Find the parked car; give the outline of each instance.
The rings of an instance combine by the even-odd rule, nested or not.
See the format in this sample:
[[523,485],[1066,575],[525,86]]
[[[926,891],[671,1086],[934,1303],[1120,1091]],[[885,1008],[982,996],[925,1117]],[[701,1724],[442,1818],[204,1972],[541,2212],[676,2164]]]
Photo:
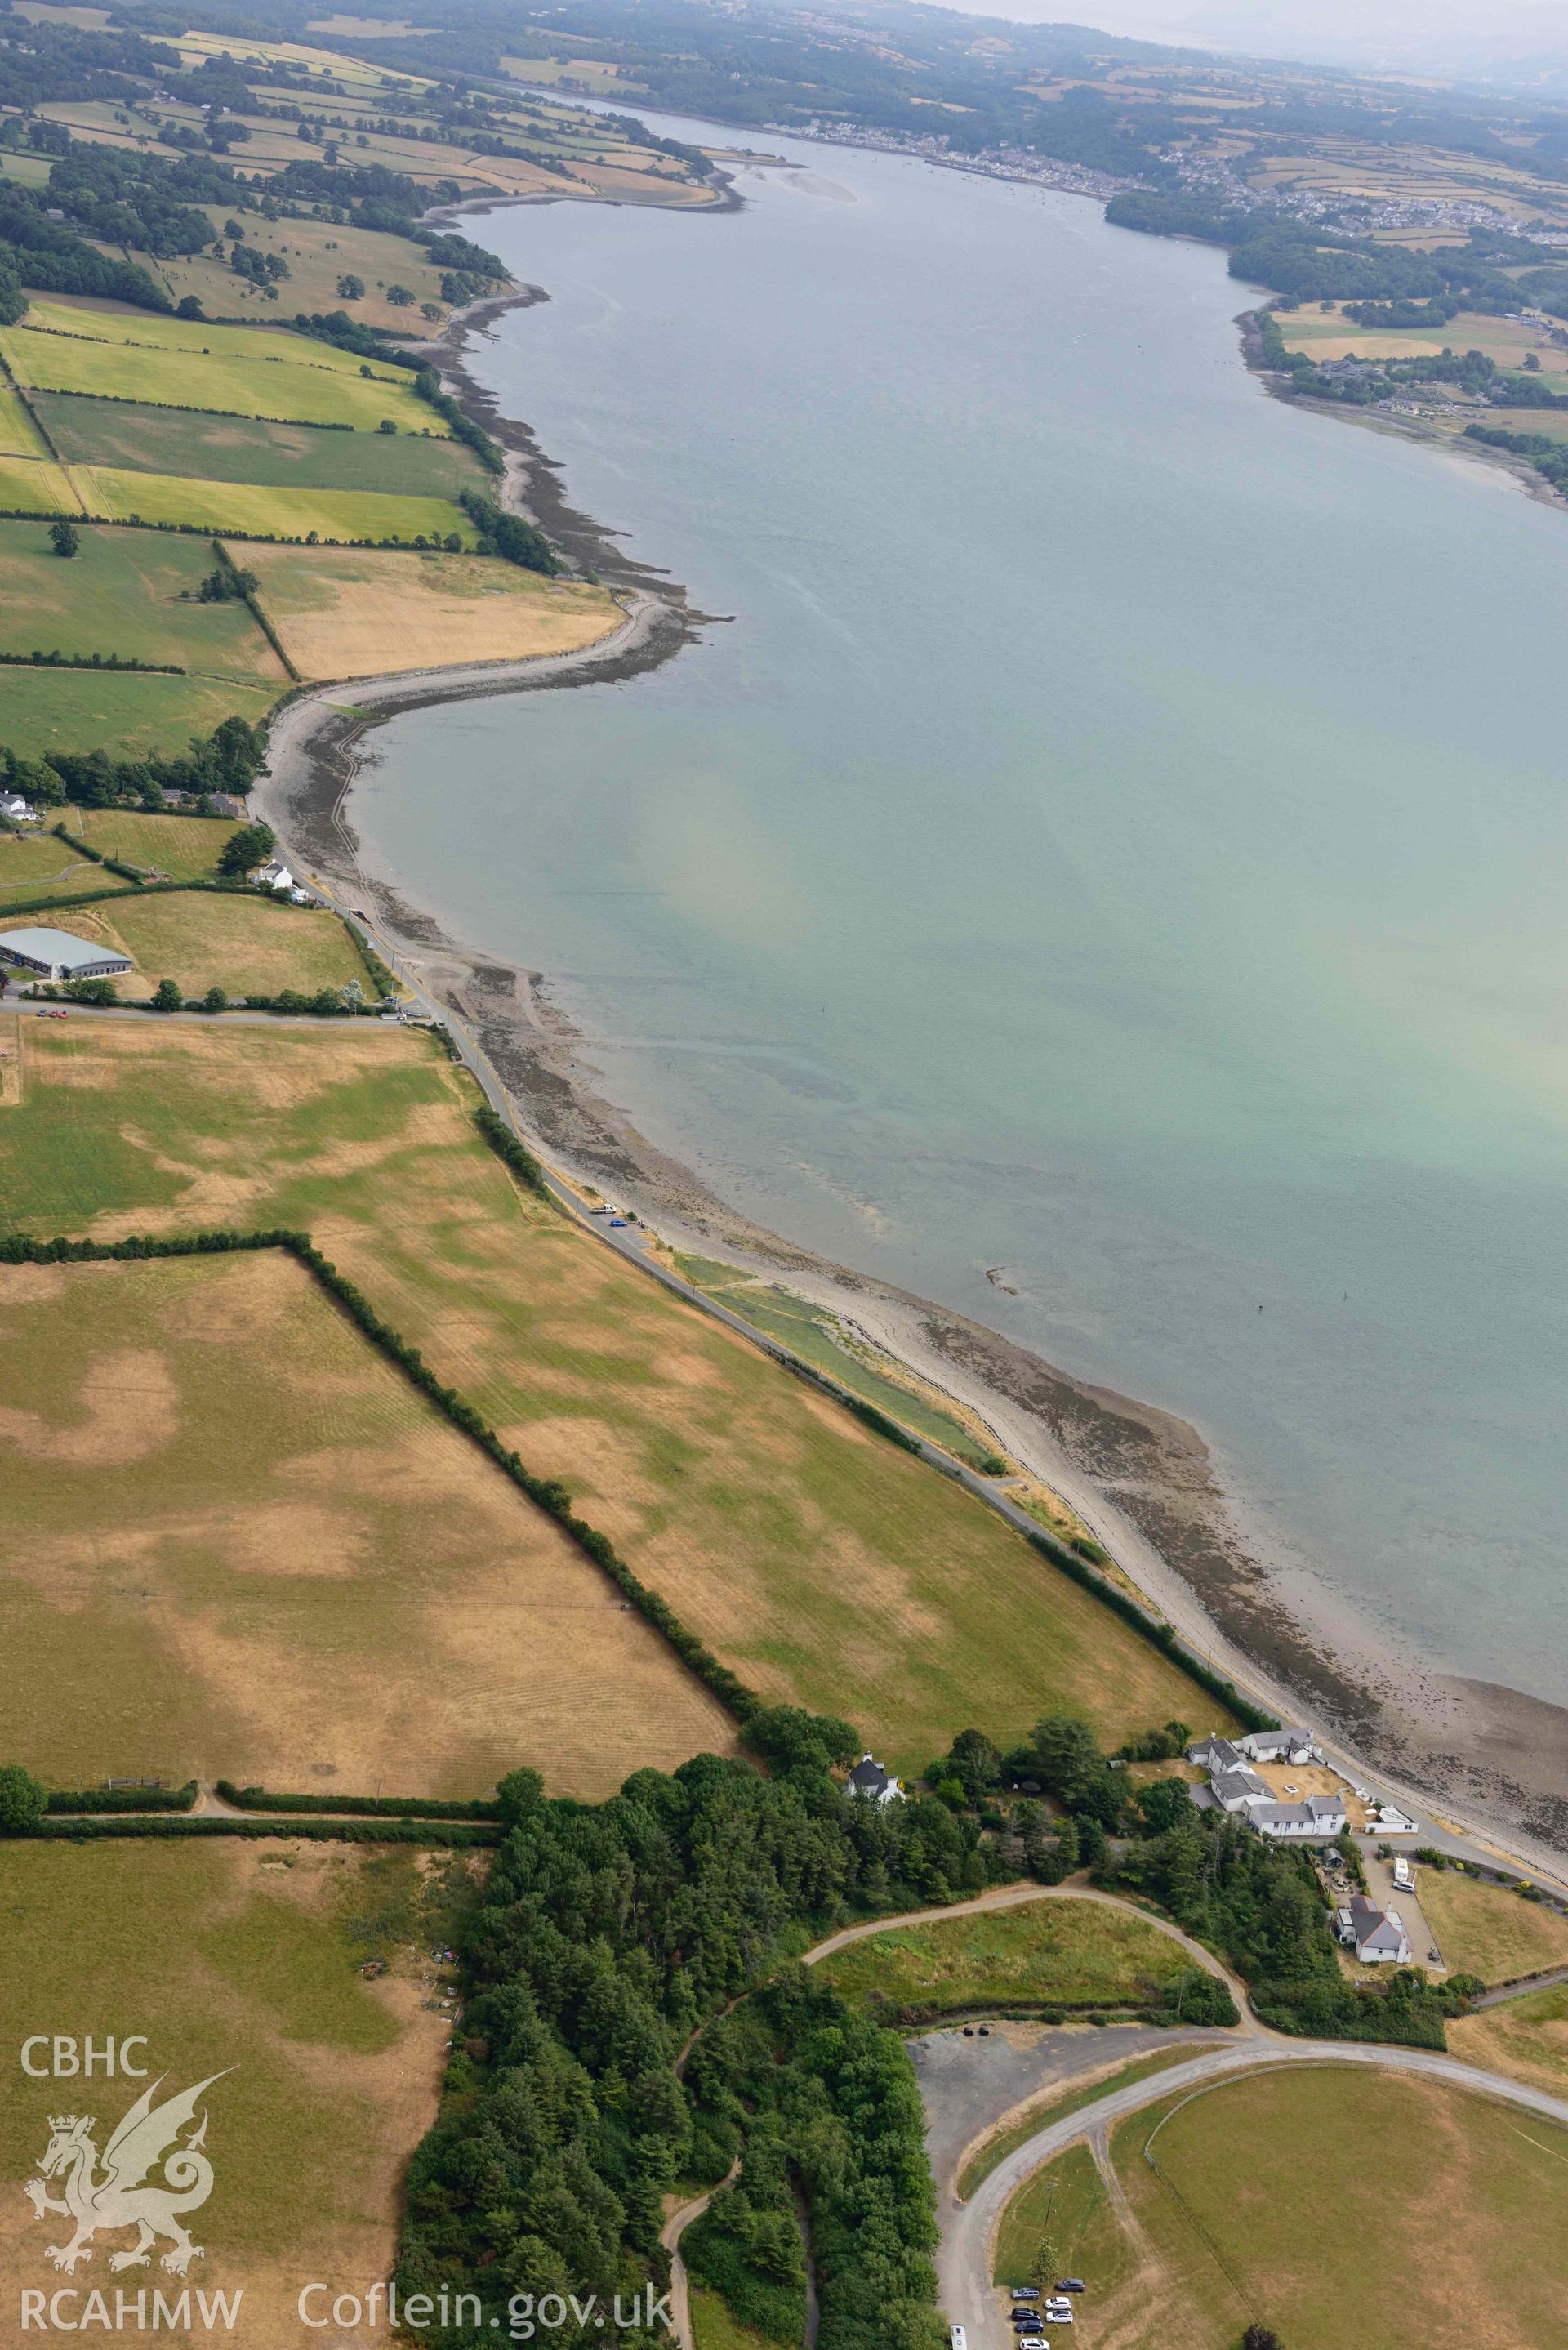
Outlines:
[[1008,2288],[1012,2299],[1015,2302],[1038,2301],[1041,2297],[1040,2288],[1033,2285],[1014,2285]]
[[628,1220],[618,1216],[612,1216],[609,1221],[612,1228],[627,1228]]
[[1072,2324],[1075,2321],[1075,2314],[1071,2303],[1065,2303],[1060,2306],[1047,2305],[1043,2314],[1043,2322],[1046,2324]]
[[1082,2279],[1072,2277],[1059,2281],[1056,2292],[1057,2296],[1068,2294],[1081,2293],[1086,2289]]
[[1016,2350],[1047,2350],[1044,2336],[1037,2334],[1031,2335],[1020,2334],[1016,2342]]

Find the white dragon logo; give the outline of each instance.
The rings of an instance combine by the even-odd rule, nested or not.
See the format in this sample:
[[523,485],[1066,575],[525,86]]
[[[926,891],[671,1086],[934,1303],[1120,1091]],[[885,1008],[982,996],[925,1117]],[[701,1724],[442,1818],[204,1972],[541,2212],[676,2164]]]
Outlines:
[[[113,2130],[103,2154],[104,2176],[98,2178],[99,2152],[92,2137],[95,2116],[71,2114],[50,2116],[51,2137],[40,2163],[40,2174],[23,2188],[40,2220],[48,2212],[60,2214],[76,2223],[71,2241],[46,2248],[54,2268],[74,2274],[78,2262],[91,2260],[90,2241],[97,2232],[135,2226],[140,2232],[135,2245],[109,2255],[111,2272],[149,2264],[151,2249],[158,2236],[170,2237],[173,2249],[161,2259],[163,2270],[183,2277],[192,2261],[204,2257],[203,2249],[193,2243],[179,2215],[197,2210],[212,2193],[213,2167],[203,2151],[207,2116],[186,2143],[176,2145],[178,2134],[195,2115],[199,2100],[220,2073],[151,2109],[162,2076],[143,2092]],[[64,2174],[63,2201],[48,2195],[46,2182]],[[141,2183],[161,2162],[165,2185]]]

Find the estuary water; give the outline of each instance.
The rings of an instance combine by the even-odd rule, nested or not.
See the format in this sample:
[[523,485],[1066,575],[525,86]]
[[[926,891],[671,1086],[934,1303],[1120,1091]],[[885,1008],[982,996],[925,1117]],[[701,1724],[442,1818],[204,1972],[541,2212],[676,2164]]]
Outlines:
[[710,217],[560,204],[486,213],[471,229],[551,299],[504,317],[472,351],[472,371],[564,465],[566,494],[726,620],[673,662],[629,682],[425,710],[384,728],[354,816],[370,858],[472,944],[545,973],[608,1097],[741,1210],[794,1240],[983,1319],[1067,1368],[1189,1418],[1279,1549],[1409,1658],[1555,1700],[1568,1688],[1563,1398],[1568,1356],[1568,774],[1562,716],[1568,522],[1493,471],[1271,401],[1242,368],[1231,317],[1248,300],[1216,252],[1107,229],[1095,203],[882,156],[759,139],[792,168],[741,172],[744,211]]

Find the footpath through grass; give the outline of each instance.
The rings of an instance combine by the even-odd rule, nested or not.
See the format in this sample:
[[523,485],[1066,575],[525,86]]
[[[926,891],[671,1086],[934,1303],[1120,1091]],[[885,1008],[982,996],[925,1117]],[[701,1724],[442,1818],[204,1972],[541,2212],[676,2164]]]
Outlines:
[[893,2017],[920,2018],[1011,2003],[1082,2008],[1155,2002],[1192,1963],[1178,1943],[1136,1913],[1103,1902],[1044,1896],[1038,1900],[871,1935],[819,1961],[817,1971],[852,2002]]
[[474,1088],[426,1036],[369,1022],[316,1030],[73,1019],[26,1024],[23,1105],[0,1118],[0,1211],[16,1230],[109,1237],[239,1222],[306,1228],[378,1309],[540,1474],[559,1477],[635,1569],[735,1671],[767,1696],[847,1716],[906,1776],[971,1723],[1009,1745],[1051,1710],[1081,1711],[1105,1747],[1177,1715],[1200,1729],[1227,1726],[1225,1709],[974,1500],[618,1260],[519,1189],[473,1131]]

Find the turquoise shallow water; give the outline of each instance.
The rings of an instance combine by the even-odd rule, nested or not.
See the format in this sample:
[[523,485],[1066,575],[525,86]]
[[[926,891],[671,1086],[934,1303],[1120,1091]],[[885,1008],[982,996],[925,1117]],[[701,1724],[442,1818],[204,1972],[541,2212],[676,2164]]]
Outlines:
[[1554,1698],[1564,1685],[1563,1427],[1568,1091],[1568,777],[1560,711],[1568,521],[1479,467],[1269,401],[1241,366],[1222,255],[1107,230],[1092,204],[871,155],[796,148],[811,175],[747,175],[745,212],[711,219],[564,205],[491,213],[473,230],[552,298],[500,322],[472,367],[564,466],[566,493],[729,620],[674,663],[630,683],[421,712],[387,727],[355,815],[369,853],[472,941],[547,973],[610,1097],[745,1211],[799,1241],[979,1315],[1071,1369],[1189,1417],[1271,1530],[1333,1589],[1426,1660]]

